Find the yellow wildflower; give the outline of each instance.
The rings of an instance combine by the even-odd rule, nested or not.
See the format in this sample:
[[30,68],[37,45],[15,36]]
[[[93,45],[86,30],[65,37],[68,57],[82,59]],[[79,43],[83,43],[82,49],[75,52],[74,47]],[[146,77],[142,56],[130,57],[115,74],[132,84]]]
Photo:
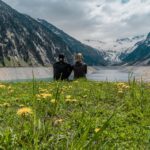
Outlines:
[[8,90],[12,90],[12,87],[10,86],[8,86]]
[[6,107],[10,107],[10,104],[8,103],[4,103],[3,106]]
[[18,105],[21,107],[24,107],[24,105],[22,104]]
[[11,89],[9,92],[9,94],[11,94],[15,91]]
[[18,108],[17,115],[22,116],[30,115],[34,113],[33,112],[32,109],[27,107],[24,107],[19,109]]
[[131,88],[127,85],[123,88],[127,89]]
[[51,103],[55,104],[57,102],[55,101],[57,100],[53,99],[52,98]]
[[120,87],[121,88],[130,87],[125,83],[118,83],[117,85],[118,89]]
[[64,101],[68,102],[71,102],[71,99],[67,99]]
[[43,96],[41,97],[45,98],[52,97],[52,94],[45,94],[47,93],[41,95]]
[[124,93],[121,89],[120,91],[119,89],[118,94],[123,94]]
[[60,125],[63,121],[63,119],[56,119],[53,124],[55,126]]
[[71,97],[71,95],[67,95],[66,98],[66,99],[70,99]]
[[95,131],[97,134],[100,130],[100,128],[95,128],[94,132]]
[[117,84],[118,92],[119,94],[123,94],[123,91],[128,90],[130,88],[127,84],[123,83],[119,83]]
[[62,87],[63,91],[64,90],[68,88],[65,86]]
[[40,98],[47,99],[45,98],[52,97],[52,94],[46,93],[41,93],[43,94],[38,94],[37,97]]
[[77,100],[75,99],[67,99],[64,101],[69,102],[77,102]]
[[39,91],[42,92],[49,92],[47,91],[49,90],[45,89],[40,88]]
[[76,99],[72,99],[72,102],[77,102],[77,100]]
[[6,86],[2,84],[0,84],[0,88],[6,88]]
[[64,91],[61,91],[61,94],[64,94]]

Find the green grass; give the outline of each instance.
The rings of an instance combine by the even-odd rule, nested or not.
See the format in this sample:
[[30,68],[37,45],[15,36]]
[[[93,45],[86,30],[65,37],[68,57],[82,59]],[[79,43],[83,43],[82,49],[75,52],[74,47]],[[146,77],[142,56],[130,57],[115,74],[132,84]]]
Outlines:
[[[82,80],[71,82],[55,82],[33,81],[33,82],[5,83],[0,83],[0,149],[9,150],[23,149],[26,150],[46,150],[50,149],[67,150],[83,150],[81,149],[90,150],[99,149],[106,150],[116,149],[123,150],[146,150],[150,149],[150,83],[137,83],[134,81],[127,83],[119,84],[121,83],[97,82]],[[19,115],[17,111],[25,107],[31,108],[31,113]]]

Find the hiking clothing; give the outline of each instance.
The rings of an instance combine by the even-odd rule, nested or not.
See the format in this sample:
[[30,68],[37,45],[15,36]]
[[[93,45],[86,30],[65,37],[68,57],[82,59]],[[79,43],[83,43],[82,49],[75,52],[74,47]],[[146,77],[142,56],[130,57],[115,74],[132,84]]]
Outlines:
[[74,66],[73,67],[74,73],[74,77],[75,79],[80,78],[86,78],[87,70],[87,65],[84,63],[80,62],[76,62]]
[[57,62],[56,62],[53,66],[54,77],[53,75],[54,80],[68,80],[69,77],[72,71],[72,69],[71,65],[65,62],[61,61]]

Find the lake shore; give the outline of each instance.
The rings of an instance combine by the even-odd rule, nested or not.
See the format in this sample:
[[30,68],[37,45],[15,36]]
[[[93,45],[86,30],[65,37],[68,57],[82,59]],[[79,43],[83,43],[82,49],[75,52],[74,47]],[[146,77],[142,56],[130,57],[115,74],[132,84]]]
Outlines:
[[[52,79],[53,77],[53,68],[51,67],[3,67],[5,68],[0,68],[0,81],[8,81],[25,80],[29,80],[33,79],[33,74],[35,79]],[[90,74],[96,71],[97,70],[92,67],[88,67],[88,73]]]
[[53,70],[52,67],[20,67],[12,68],[6,67],[8,68],[0,68],[0,81],[6,81],[21,80],[33,79],[33,74],[34,76],[34,78],[39,79],[52,78],[53,74]]
[[[103,81],[113,75],[113,77],[114,79],[110,78],[110,81],[116,79],[116,80],[123,77],[126,82],[128,80],[128,76],[129,74],[135,76],[136,80],[140,81],[142,79],[143,81],[150,82],[150,67],[148,66],[139,66],[141,67],[133,66],[129,66],[125,67],[119,66],[111,67],[88,67],[88,71],[87,78],[90,79],[98,81]],[[0,68],[0,81],[14,81],[25,80],[29,80],[33,79],[33,74],[36,79],[52,79],[53,77],[53,68],[51,67],[14,67],[16,68],[11,67],[8,67],[4,68]],[[103,75],[103,79],[102,77]]]

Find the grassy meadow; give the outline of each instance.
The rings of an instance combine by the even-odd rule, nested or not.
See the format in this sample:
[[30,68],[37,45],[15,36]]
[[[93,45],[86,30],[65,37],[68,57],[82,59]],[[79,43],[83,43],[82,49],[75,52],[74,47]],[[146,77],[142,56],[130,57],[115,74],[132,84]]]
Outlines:
[[0,150],[49,150],[94,150],[146,150],[150,149],[150,84],[141,82],[129,81],[128,83],[112,82],[98,82],[82,80],[78,80],[71,82],[55,82],[37,81],[33,80],[32,82],[2,83],[0,83]]

